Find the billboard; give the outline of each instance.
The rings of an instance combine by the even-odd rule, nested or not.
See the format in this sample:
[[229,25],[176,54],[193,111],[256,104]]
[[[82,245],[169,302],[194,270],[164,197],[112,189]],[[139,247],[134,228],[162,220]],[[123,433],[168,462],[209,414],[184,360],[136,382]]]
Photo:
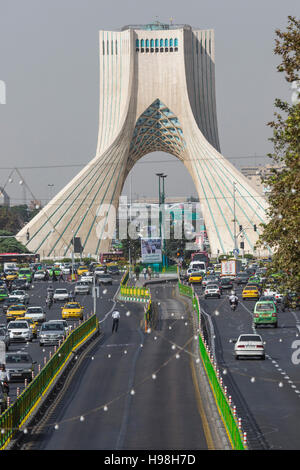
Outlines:
[[160,238],[142,238],[141,241],[141,249],[142,263],[161,263],[162,261],[162,242]]

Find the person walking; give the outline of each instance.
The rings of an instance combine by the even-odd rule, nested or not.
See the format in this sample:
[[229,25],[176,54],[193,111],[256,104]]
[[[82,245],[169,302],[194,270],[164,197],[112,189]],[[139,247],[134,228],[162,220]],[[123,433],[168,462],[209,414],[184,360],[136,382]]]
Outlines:
[[114,331],[117,332],[119,324],[120,315],[119,311],[115,310],[114,312],[113,310],[112,316],[113,320],[112,329],[112,334]]
[[135,267],[135,272],[137,280],[139,280],[140,270],[140,268],[137,264]]
[[142,271],[143,275],[144,275],[144,279],[146,279],[147,271],[146,267],[144,267]]

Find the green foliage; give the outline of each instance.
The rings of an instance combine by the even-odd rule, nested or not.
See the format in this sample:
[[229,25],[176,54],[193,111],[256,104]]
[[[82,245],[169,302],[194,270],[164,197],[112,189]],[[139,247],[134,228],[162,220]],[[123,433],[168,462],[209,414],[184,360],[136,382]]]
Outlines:
[[[269,273],[281,272],[280,283],[281,287],[300,292],[300,164],[300,106],[290,104],[279,99],[275,99],[275,107],[279,110],[274,114],[275,120],[267,124],[273,129],[273,136],[270,140],[273,144],[273,153],[269,155],[273,162],[281,167],[280,169],[273,169],[270,175],[264,178],[264,183],[270,188],[269,199],[269,207],[267,213],[267,223],[263,225],[264,230],[259,239],[258,246],[267,245],[273,249],[274,253]],[[300,53],[300,22],[292,17],[288,17],[288,23],[287,32],[276,31],[277,38],[274,53],[281,56],[282,61],[277,70],[285,73],[285,79],[289,82],[299,79]]]

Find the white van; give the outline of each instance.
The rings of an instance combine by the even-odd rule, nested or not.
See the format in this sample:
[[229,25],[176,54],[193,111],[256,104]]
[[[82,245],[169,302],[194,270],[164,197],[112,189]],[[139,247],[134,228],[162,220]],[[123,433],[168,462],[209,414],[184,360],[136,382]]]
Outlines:
[[12,262],[7,262],[5,263],[4,264],[4,271],[11,271],[18,270],[17,264]]

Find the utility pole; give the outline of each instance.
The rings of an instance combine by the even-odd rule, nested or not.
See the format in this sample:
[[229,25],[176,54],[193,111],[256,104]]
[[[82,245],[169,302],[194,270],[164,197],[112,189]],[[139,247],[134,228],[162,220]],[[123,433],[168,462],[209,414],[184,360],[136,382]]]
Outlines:
[[238,255],[237,248],[237,244],[236,225],[236,199],[235,195],[236,191],[236,182],[233,182],[233,206],[234,220],[233,218],[234,226],[234,256],[237,260]]

